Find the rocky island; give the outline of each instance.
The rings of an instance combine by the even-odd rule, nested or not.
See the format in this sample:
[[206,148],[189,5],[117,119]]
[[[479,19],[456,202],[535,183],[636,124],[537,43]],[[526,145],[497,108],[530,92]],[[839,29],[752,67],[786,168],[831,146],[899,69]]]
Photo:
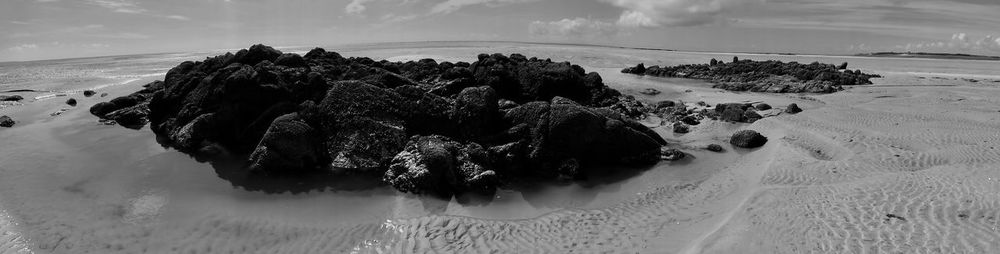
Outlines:
[[641,63],[636,66],[623,69],[622,73],[663,77],[676,77],[706,80],[716,84],[712,87],[735,91],[769,92],[776,93],[830,93],[843,90],[845,86],[872,84],[870,78],[879,78],[879,75],[863,73],[859,70],[847,70],[847,62],[840,65],[824,64],[816,62],[809,64],[803,64],[795,62],[741,60],[736,57],[729,63],[713,59],[707,64],[695,64],[664,67],[656,66],[646,67]]
[[163,81],[157,81],[132,94],[94,105],[89,111],[105,120],[136,129],[148,124],[161,143],[205,161],[238,161],[242,178],[310,178],[333,175],[360,175],[378,178],[401,191],[444,196],[469,192],[489,195],[509,181],[568,181],[611,170],[609,166],[645,166],[658,162],[664,141],[657,133],[615,110],[628,99],[604,84],[596,72],[587,73],[580,66],[519,55],[481,54],[476,62],[439,62],[429,59],[402,63],[358,57],[349,58],[317,48],[304,55],[286,54],[262,44],[250,48],[196,62],[184,62],[168,71]]

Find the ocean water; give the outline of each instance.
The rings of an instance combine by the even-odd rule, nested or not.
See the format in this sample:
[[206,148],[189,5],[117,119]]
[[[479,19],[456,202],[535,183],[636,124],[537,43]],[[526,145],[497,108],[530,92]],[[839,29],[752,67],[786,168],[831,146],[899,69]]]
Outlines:
[[[726,135],[745,126],[713,123],[709,132],[678,136],[661,127],[655,130],[677,147],[691,154],[692,160],[660,163],[643,172],[610,181],[578,183],[562,186],[544,186],[528,190],[502,190],[491,203],[469,203],[401,194],[386,186],[365,189],[271,194],[242,190],[217,177],[211,166],[157,145],[151,132],[101,125],[86,110],[90,105],[138,90],[141,84],[157,79],[181,61],[202,59],[219,52],[161,54],[12,63],[0,63],[0,91],[25,90],[26,104],[0,108],[0,114],[11,114],[25,126],[0,131],[0,252],[48,253],[403,253],[431,251],[469,253],[631,252],[655,253],[687,251],[701,236],[692,233],[711,228],[722,206],[702,200],[725,195],[724,191],[689,193],[721,171],[767,158],[745,159],[746,150],[718,154],[696,149],[710,143],[726,144]],[[715,103],[731,101],[765,101],[779,105],[798,100],[789,96],[723,92],[709,88],[710,84],[692,80],[637,77],[618,73],[621,68],[639,63],[669,65],[708,62],[711,57],[728,61],[734,56],[747,59],[834,63],[850,62],[849,68],[886,75],[875,84],[930,86],[958,84],[989,87],[1000,85],[1000,63],[980,61],[770,55],[660,51],[587,46],[498,43],[398,43],[326,47],[345,55],[405,61],[431,57],[440,61],[474,61],[479,53],[514,53],[580,64],[590,71],[598,71],[608,85],[629,93],[650,87],[664,92],[647,100],[667,99]],[[48,95],[63,94],[80,99],[80,105],[54,117],[48,113],[68,107]],[[112,96],[84,98],[77,93],[92,88]],[[290,48],[283,51],[304,53],[308,48]],[[975,84],[962,78],[978,79]]]

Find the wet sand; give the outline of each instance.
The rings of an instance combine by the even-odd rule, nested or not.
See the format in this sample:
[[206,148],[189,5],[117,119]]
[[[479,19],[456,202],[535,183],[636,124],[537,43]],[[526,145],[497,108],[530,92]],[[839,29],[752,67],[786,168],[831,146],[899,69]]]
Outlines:
[[[636,77],[618,73],[620,68],[646,57],[698,63],[718,54],[661,55],[625,50],[599,51],[542,47],[486,47],[346,50],[343,54],[402,60],[425,57],[470,61],[480,52],[515,52],[575,62],[601,74],[608,85],[630,94],[651,87],[664,92],[655,96],[635,95],[650,101],[668,99],[695,102],[766,102],[780,109],[793,101],[806,110],[801,114],[772,116],[750,125],[707,121],[681,136],[664,127],[654,129],[675,146],[694,158],[659,164],[642,173],[616,181],[540,187],[532,190],[502,190],[493,203],[473,204],[400,194],[388,187],[351,191],[269,194],[242,190],[217,177],[211,166],[159,146],[147,128],[139,131],[101,124],[86,111],[91,105],[134,91],[157,76],[99,89],[110,94],[107,98],[70,95],[81,103],[75,109],[63,103],[68,96],[32,101],[0,109],[18,121],[14,128],[0,129],[0,253],[261,253],[372,252],[545,253],[560,252],[669,253],[787,253],[820,252],[988,253],[1000,251],[1000,136],[1000,87],[988,82],[972,83],[956,79],[929,79],[925,68],[917,75],[893,69],[875,84],[828,95],[734,93],[710,88],[710,84],[690,80]],[[728,135],[739,129],[756,129],[771,140],[762,149],[735,149],[728,144]],[[726,153],[712,153],[701,148],[710,143],[722,144]],[[988,75],[992,67],[983,67],[972,75]],[[55,117],[49,114],[63,108],[71,109]]]

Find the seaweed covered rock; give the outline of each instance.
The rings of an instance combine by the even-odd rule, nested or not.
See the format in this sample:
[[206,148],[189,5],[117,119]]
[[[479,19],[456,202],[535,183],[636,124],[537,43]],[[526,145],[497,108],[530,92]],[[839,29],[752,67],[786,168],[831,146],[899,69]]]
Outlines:
[[383,180],[400,191],[418,194],[425,193],[443,196],[468,192],[490,195],[494,193],[500,181],[498,174],[492,169],[486,150],[476,143],[460,143],[443,136],[433,135],[429,136],[415,136],[410,139],[403,150],[393,157],[390,165],[384,175]]
[[736,147],[747,148],[756,148],[764,145],[768,140],[768,139],[759,133],[755,131],[751,130],[740,130],[733,134],[730,139],[730,143]]
[[625,97],[604,85],[599,75],[572,64],[513,55],[480,55],[476,63],[440,62],[430,59],[406,62],[377,61],[363,57],[346,57],[317,48],[302,56],[287,54],[261,44],[250,48],[193,62],[184,62],[169,70],[164,79],[150,84],[141,91],[92,106],[91,113],[129,127],[143,126],[147,121],[161,143],[193,156],[200,161],[245,161],[239,172],[240,177],[293,179],[297,177],[323,179],[342,174],[380,179],[404,192],[450,195],[465,192],[491,193],[502,181],[574,179],[586,177],[588,170],[605,170],[617,165],[645,166],[656,162],[664,140],[648,128],[611,109]]
[[846,70],[846,63],[839,66],[815,62],[810,64],[802,64],[795,62],[738,60],[735,56],[732,63],[717,62],[705,64],[682,65],[666,67],[654,66],[647,67],[640,64],[636,66],[623,69],[623,73],[664,77],[677,77],[707,80],[714,83],[714,87],[726,90],[781,93],[829,93],[843,90],[845,86],[872,84],[870,78],[881,78],[876,74],[869,74],[863,73],[859,70]]
[[677,149],[663,149],[661,152],[661,158],[662,160],[671,161],[675,161],[680,160],[686,157],[686,154],[681,151]]

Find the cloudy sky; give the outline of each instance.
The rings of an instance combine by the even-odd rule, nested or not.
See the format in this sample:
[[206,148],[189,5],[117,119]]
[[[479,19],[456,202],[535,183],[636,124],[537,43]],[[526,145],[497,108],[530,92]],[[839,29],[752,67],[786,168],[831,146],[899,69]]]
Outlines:
[[681,50],[842,54],[876,51],[922,51],[1000,55],[1000,0],[168,0],[2,0],[0,6],[0,61],[12,61],[139,53],[193,51],[247,47],[251,44],[262,43],[278,46],[314,46],[393,41],[449,41],[482,40],[579,43],[665,48]]

